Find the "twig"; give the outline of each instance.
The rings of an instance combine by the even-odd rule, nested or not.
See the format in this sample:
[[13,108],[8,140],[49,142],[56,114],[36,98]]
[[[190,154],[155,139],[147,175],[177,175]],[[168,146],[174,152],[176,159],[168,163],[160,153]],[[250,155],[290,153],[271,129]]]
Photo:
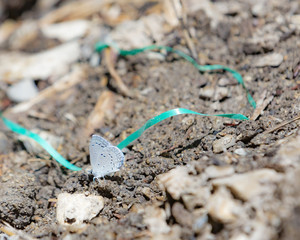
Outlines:
[[47,88],[42,91],[34,98],[26,102],[22,103],[19,104],[5,111],[4,114],[10,114],[10,113],[14,114],[27,111],[33,106],[52,96],[56,95],[58,93],[70,88],[71,87],[82,82],[82,81],[87,78],[84,77],[85,73],[84,68],[82,67],[78,67],[73,70],[73,71],[56,82],[51,86]]
[[129,90],[122,80],[118,73],[116,71],[114,66],[113,53],[111,49],[110,48],[106,48],[104,52],[105,60],[106,64],[111,75],[115,80],[118,88],[121,94],[127,97],[133,97],[133,93]]
[[85,133],[88,137],[96,128],[100,128],[102,127],[104,123],[104,119],[109,113],[112,114],[115,103],[115,95],[110,91],[104,91],[100,96],[92,112],[91,113],[88,118],[87,123],[85,130]]
[[2,221],[3,225],[4,226],[0,226],[0,231],[1,231],[8,235],[9,236],[13,236],[18,235],[16,236],[21,237],[17,239],[28,240],[35,240],[37,239],[31,236],[27,233],[23,232],[25,231],[18,230],[9,225],[7,222]]
[[39,20],[39,24],[43,25],[52,24],[57,22],[68,21],[76,19],[82,19],[87,18],[93,14],[98,13],[102,10],[105,4],[108,4],[112,2],[111,0],[100,1],[98,0],[78,0],[80,1],[72,2],[68,2],[62,6],[51,11]]
[[274,96],[265,97],[267,96],[267,91],[264,91],[261,96],[261,97],[257,102],[257,107],[254,111],[252,116],[251,116],[250,120],[256,120],[259,116],[263,114],[263,110],[267,107],[272,100],[273,100]]
[[174,10],[174,12],[181,26],[183,33],[183,35],[186,41],[187,45],[190,50],[191,54],[194,59],[197,59],[197,54],[195,46],[190,36],[191,35],[187,27],[187,13],[186,9],[185,4],[182,0],[179,0],[177,5],[180,4],[181,6],[181,12],[182,16],[179,16],[179,14],[177,11],[177,9],[174,0],[171,0],[172,6]]
[[300,115],[299,115],[294,118],[290,120],[285,121],[279,124],[273,128],[264,132],[265,134],[272,133],[272,132],[277,130],[288,124],[289,124],[300,119]]
[[293,70],[293,78],[296,78],[300,72],[300,60]]

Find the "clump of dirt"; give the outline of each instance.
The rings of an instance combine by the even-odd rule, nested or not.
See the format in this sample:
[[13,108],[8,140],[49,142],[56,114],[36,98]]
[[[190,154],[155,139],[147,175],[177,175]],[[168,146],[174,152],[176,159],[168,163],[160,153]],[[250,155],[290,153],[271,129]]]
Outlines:
[[35,176],[31,174],[24,174],[20,176],[12,176],[8,179],[3,179],[2,177],[2,182],[0,192],[1,199],[0,202],[0,218],[4,220],[13,226],[17,228],[23,229],[32,222],[35,211],[37,208],[36,197],[38,190],[38,185]]

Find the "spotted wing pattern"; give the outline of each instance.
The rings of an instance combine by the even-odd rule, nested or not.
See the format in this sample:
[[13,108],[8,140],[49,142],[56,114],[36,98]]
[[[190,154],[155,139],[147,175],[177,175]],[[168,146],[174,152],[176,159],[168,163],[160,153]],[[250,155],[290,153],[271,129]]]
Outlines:
[[92,135],[92,137],[90,147],[94,145],[97,145],[103,148],[110,146],[112,146],[112,144],[102,137],[97,135]]
[[103,138],[101,136],[93,135],[90,144],[90,159],[92,167],[92,172],[95,178],[99,178],[117,171],[120,169],[124,162],[124,155],[120,149],[114,146],[107,141]]

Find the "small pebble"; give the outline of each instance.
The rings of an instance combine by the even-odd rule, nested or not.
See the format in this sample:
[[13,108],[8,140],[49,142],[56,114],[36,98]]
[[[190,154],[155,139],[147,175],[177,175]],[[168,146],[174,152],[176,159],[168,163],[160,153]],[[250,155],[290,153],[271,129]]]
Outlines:
[[99,65],[100,59],[100,55],[97,53],[95,53],[91,55],[89,62],[92,67],[97,67]]
[[208,221],[208,217],[207,214],[204,215],[196,219],[193,225],[193,229],[196,233],[200,233],[203,228],[207,222]]
[[228,148],[235,145],[236,141],[234,136],[232,135],[227,135],[219,139],[214,141],[213,144],[213,152],[216,153],[220,153],[227,149]]
[[234,173],[234,168],[231,166],[212,166],[214,165],[210,166],[205,169],[205,173],[206,173],[208,178],[212,179],[213,178],[218,178],[226,176],[231,175]]
[[291,23],[295,25],[296,27],[296,28],[300,30],[300,14],[296,15],[291,16]]
[[224,98],[228,97],[229,91],[227,87],[217,87],[215,91],[214,100],[217,101],[223,100]]
[[23,80],[10,86],[7,90],[7,94],[9,98],[13,101],[18,102],[23,102],[35,97],[38,93],[38,89],[34,83],[33,80],[29,79],[25,79]]
[[212,86],[208,85],[210,86],[207,86],[203,88],[200,89],[199,93],[199,97],[203,99],[209,99],[213,97],[215,90]]
[[247,151],[246,153],[245,149],[241,148],[237,149],[233,152],[236,154],[242,156],[246,156],[247,155]]
[[283,56],[281,54],[277,53],[271,53],[273,54],[266,55],[258,59],[254,62],[254,66],[257,67],[264,67],[266,66],[277,67],[281,64],[283,60]]
[[269,194],[271,197],[273,193],[274,195],[275,188],[270,187],[272,184],[280,182],[282,179],[282,175],[271,169],[261,169],[241,174],[235,174],[229,177],[221,178],[216,179],[212,182],[215,187],[225,186],[235,193],[235,197],[244,201],[248,201],[254,198],[258,197],[262,194]]
[[224,87],[230,85],[236,85],[237,83],[237,81],[236,80],[231,78],[226,78],[224,77],[220,79],[218,83],[219,86]]
[[104,201],[103,197],[99,196],[89,195],[91,196],[85,196],[85,194],[78,194],[60,193],[58,196],[56,214],[56,216],[58,223],[64,226],[69,227],[74,231],[79,230],[85,227],[87,221],[89,221],[98,215],[104,206]]
[[263,2],[259,2],[252,7],[251,11],[254,16],[259,17],[263,17],[267,15],[267,13],[271,10],[268,8],[268,4],[266,2],[262,1]]
[[216,191],[210,198],[208,204],[208,212],[211,217],[216,221],[224,224],[225,223],[232,223],[238,220],[238,214],[241,213],[241,207],[240,203],[233,198],[228,190],[224,187],[219,187]]

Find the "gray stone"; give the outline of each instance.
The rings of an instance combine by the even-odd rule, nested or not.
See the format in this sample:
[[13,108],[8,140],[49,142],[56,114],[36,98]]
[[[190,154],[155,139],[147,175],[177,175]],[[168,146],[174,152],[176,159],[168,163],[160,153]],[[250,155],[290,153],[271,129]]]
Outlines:
[[214,141],[213,144],[213,152],[216,153],[220,153],[227,149],[228,148],[235,145],[236,141],[234,136],[232,135],[227,135],[219,139]]
[[95,196],[93,195],[87,196],[83,194],[76,194],[62,193],[58,195],[57,206],[57,221],[62,225],[74,231],[86,228],[86,222],[92,219],[97,216],[104,206],[104,202],[103,197],[99,196]]
[[277,67],[281,64],[283,60],[283,56],[281,54],[277,53],[273,53],[264,56],[258,59],[254,62],[254,66],[257,67],[264,67],[266,66]]

